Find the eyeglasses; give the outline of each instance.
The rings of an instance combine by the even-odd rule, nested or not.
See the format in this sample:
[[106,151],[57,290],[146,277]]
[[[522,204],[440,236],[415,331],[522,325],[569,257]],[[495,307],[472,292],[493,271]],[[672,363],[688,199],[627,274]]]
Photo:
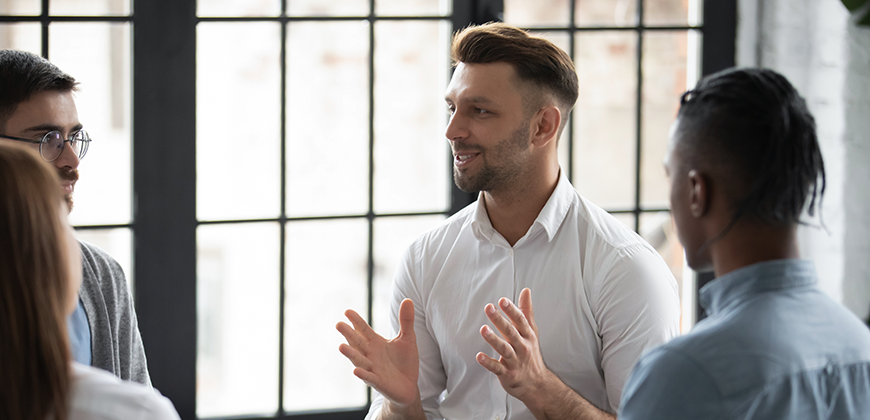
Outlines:
[[61,132],[57,131],[51,131],[45,134],[40,141],[17,137],[2,135],[0,137],[7,139],[35,144],[39,144],[39,149],[41,157],[48,162],[53,162],[63,153],[64,144],[68,142],[73,151],[79,159],[83,158],[87,152],[91,139],[85,130],[80,130],[70,135],[69,139],[64,140]]

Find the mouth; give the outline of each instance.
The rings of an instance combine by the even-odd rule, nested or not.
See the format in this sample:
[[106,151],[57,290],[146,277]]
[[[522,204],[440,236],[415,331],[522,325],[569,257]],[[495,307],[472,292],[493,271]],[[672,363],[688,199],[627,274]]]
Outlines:
[[468,165],[476,159],[480,154],[479,152],[472,152],[454,152],[454,165],[459,168],[463,167]]
[[76,181],[62,181],[61,184],[65,195],[69,195],[73,193],[75,182]]

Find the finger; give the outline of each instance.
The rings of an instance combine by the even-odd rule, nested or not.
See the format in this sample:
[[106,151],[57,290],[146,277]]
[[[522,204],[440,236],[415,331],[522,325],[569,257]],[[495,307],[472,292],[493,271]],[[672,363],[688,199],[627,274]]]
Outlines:
[[350,360],[352,364],[356,367],[362,368],[367,370],[371,369],[372,365],[371,361],[360,353],[358,350],[346,344],[340,344],[339,349],[340,353]]
[[527,338],[531,336],[533,332],[523,312],[507,298],[500,298],[499,303],[502,310],[516,329],[520,336]]
[[380,389],[379,384],[379,377],[371,371],[358,367],[353,370],[353,374],[364,382],[369,386],[378,390]]
[[487,304],[485,307],[485,312],[487,316],[504,338],[512,344],[517,343],[521,338],[517,331],[508,319],[498,311],[493,304]]
[[353,310],[349,309],[345,311],[345,315],[351,322],[355,330],[364,337],[369,338],[377,334],[359,314]]
[[399,315],[400,329],[399,336],[402,337],[407,336],[407,339],[411,340],[415,340],[414,321],[415,316],[413,300],[405,298],[401,303],[399,310]]
[[484,339],[494,350],[500,354],[504,363],[508,364],[516,360],[516,354],[513,347],[506,341],[494,333],[488,326],[485,325],[480,328],[480,334]]
[[519,308],[525,316],[527,318],[528,322],[535,333],[536,336],[538,331],[534,317],[534,313],[532,301],[531,296],[531,292],[529,288],[524,288],[521,292],[518,300]]
[[364,353],[368,353],[368,341],[359,334],[349,325],[343,322],[339,322],[336,326],[336,328],[345,338],[348,344]]
[[500,362],[490,357],[482,352],[476,354],[476,359],[479,364],[488,370],[496,375],[500,375],[504,373],[506,369]]

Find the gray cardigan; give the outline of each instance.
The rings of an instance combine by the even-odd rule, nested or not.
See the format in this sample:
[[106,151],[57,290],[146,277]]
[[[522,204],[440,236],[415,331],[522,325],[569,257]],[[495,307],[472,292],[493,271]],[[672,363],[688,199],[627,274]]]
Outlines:
[[103,250],[96,246],[80,240],[82,253],[83,273],[80,297],[87,317],[91,335],[92,366],[108,371],[123,379],[151,385],[144,349],[137,323],[137,319],[123,270],[117,262]]

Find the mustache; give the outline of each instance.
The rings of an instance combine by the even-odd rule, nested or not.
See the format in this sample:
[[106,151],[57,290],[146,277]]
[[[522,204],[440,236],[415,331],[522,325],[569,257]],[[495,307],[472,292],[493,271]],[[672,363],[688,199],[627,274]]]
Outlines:
[[58,168],[57,172],[59,176],[62,181],[70,181],[75,182],[79,179],[79,175],[77,169],[67,168]]
[[458,147],[451,146],[453,154],[460,154],[464,152],[483,152],[484,148],[478,145],[465,144]]

